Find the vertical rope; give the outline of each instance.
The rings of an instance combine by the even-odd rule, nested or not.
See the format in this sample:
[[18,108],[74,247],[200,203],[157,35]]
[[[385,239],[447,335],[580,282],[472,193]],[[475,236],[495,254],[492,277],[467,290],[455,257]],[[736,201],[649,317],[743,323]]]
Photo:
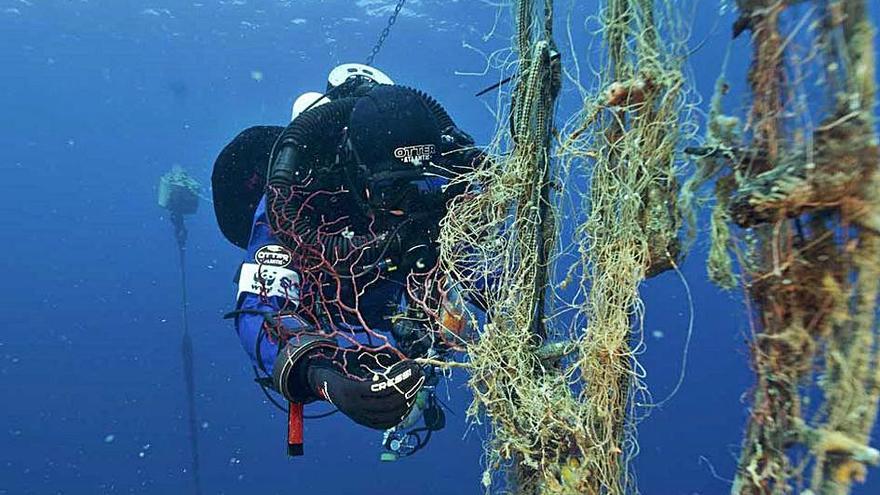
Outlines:
[[187,405],[188,436],[191,450],[191,465],[194,487],[194,494],[202,495],[198,441],[198,430],[195,397],[193,346],[188,324],[188,300],[185,263],[185,256],[187,233],[181,213],[172,212],[171,219],[175,229],[175,236],[178,246],[181,289],[181,311],[184,328],[181,345],[181,349]]

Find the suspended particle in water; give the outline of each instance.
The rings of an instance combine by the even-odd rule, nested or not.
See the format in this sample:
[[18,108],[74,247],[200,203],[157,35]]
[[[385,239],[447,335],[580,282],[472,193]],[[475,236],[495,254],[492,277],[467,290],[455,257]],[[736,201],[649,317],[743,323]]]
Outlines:
[[107,434],[104,438],[104,442],[108,444],[111,443],[113,443],[115,440],[115,435],[113,434]]

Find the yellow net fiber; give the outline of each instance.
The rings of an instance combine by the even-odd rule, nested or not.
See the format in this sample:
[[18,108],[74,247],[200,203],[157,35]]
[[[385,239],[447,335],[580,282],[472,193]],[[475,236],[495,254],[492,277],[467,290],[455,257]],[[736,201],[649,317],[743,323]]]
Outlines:
[[507,472],[507,490],[517,493],[621,493],[637,490],[628,465],[638,448],[635,437],[636,407],[649,402],[636,356],[641,349],[642,306],[637,289],[642,279],[674,267],[679,253],[678,166],[674,155],[684,133],[679,125],[689,116],[682,67],[685,59],[680,26],[670,3],[641,0],[609,0],[594,19],[602,26],[607,61],[595,91],[589,93],[581,86],[584,107],[556,132],[552,111],[561,83],[561,68],[552,30],[552,2],[517,2],[517,82],[512,94],[511,125],[514,137],[508,148],[502,130],[490,148],[491,159],[478,170],[459,180],[478,185],[479,193],[456,198],[440,230],[441,271],[445,280],[457,280],[455,289],[467,298],[473,286],[487,285],[479,294],[488,301],[488,322],[467,349],[474,401],[469,413],[476,421],[484,417],[491,423],[484,487],[492,490],[496,472]]

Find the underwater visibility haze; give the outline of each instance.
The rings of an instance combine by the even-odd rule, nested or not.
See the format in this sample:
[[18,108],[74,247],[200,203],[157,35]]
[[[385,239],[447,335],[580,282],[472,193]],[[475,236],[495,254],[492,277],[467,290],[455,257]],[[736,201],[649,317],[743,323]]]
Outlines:
[[[0,343],[0,494],[365,494],[592,493],[568,478],[583,469],[626,481],[600,492],[658,494],[809,493],[810,475],[792,492],[746,489],[736,473],[750,472],[759,487],[771,473],[740,463],[756,386],[752,294],[740,287],[725,291],[706,277],[713,212],[697,208],[694,241],[653,277],[637,281],[640,299],[624,306],[624,321],[640,329],[630,337],[638,364],[627,370],[649,393],[633,393],[619,378],[624,399],[639,402],[620,430],[634,426],[638,447],[621,439],[599,449],[633,454],[621,472],[563,458],[549,425],[543,452],[528,458],[512,433],[495,427],[485,408],[494,396],[480,387],[480,413],[468,415],[474,397],[471,370],[487,384],[508,363],[486,347],[474,347],[473,368],[454,367],[444,370],[435,389],[447,422],[418,453],[389,462],[382,432],[363,427],[341,414],[304,421],[303,456],[287,457],[288,414],[275,408],[255,381],[251,363],[227,314],[236,307],[236,276],[245,253],[222,236],[213,212],[211,178],[216,157],[239,132],[251,126],[288,126],[295,98],[308,91],[325,93],[328,73],[341,63],[365,63],[384,29],[389,28],[372,64],[400,84],[423,91],[442,104],[457,125],[510,171],[518,159],[507,131],[519,125],[533,133],[545,115],[508,120],[509,103],[529,75],[559,67],[546,143],[553,149],[546,166],[571,182],[544,180],[543,197],[559,201],[554,226],[561,255],[547,277],[600,280],[596,273],[569,267],[601,266],[571,239],[616,227],[585,222],[590,208],[600,211],[595,197],[571,198],[607,177],[576,172],[564,154],[580,145],[575,138],[604,117],[572,127],[573,116],[584,116],[590,94],[614,95],[618,88],[634,100],[635,86],[610,85],[610,71],[625,72],[626,63],[609,64],[599,14],[624,0],[558,0],[553,2],[555,53],[545,46],[543,62],[520,72],[522,3],[499,0],[129,0],[0,0],[0,168],[4,323]],[[753,51],[764,17],[743,17],[742,9],[768,1],[657,1],[658,12],[677,11],[686,43],[666,59],[682,62],[683,107],[657,105],[654,116],[666,116],[656,150],[675,156],[676,174],[692,173],[713,115],[717,79],[724,76],[724,112],[741,116],[756,112],[750,84]],[[855,0],[794,2],[782,16],[786,34],[774,50],[799,50],[821,26],[821,13]],[[880,430],[874,427],[861,460],[847,459],[828,473],[857,480],[848,494],[880,494],[880,453]],[[607,316],[601,309],[575,310],[548,296],[546,322],[555,317],[581,332]],[[160,205],[181,180],[196,193],[182,217]],[[539,287],[587,308],[590,298],[574,288],[547,284]],[[591,369],[567,376],[574,394],[590,394]],[[819,83],[791,97],[808,109],[819,109]],[[817,389],[802,399],[803,416],[821,417]],[[441,237],[445,254],[461,254],[454,224]],[[745,245],[758,237],[762,227],[744,225],[732,233]],[[828,236],[857,247],[846,226],[830,228]],[[880,4],[868,0],[865,18],[880,24]],[[328,403],[306,404],[306,415],[332,411]],[[662,83],[645,77],[638,89],[647,93]],[[548,369],[561,369],[577,361],[560,356]],[[877,54],[878,41],[862,46],[865,59]],[[615,112],[622,126],[607,137],[638,120]],[[509,77],[513,80],[478,97],[478,92]],[[479,216],[465,209],[453,210],[461,220]],[[545,2],[528,2],[537,20]],[[821,56],[802,49],[805,66]],[[785,61],[786,75],[799,74],[796,63]],[[685,177],[666,181],[676,194]],[[792,141],[808,142],[813,138],[793,131]],[[620,468],[618,455],[597,456]],[[802,446],[791,446],[790,455],[803,459]],[[588,357],[591,351],[587,334],[580,350]],[[587,151],[583,163],[602,162]],[[808,238],[818,228],[805,220]],[[814,283],[831,292],[826,277]],[[708,182],[725,183],[721,172]],[[802,77],[815,84],[819,73]],[[845,390],[833,400],[846,403]],[[681,133],[683,142],[666,142]]]

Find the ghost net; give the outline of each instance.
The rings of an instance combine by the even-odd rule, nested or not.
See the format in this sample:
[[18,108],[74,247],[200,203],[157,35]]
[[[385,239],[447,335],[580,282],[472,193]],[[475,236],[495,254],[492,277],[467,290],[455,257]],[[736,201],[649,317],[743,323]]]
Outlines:
[[[441,228],[439,272],[458,296],[486,301],[486,322],[474,341],[458,343],[467,352],[474,400],[469,414],[491,422],[491,437],[486,446],[487,468],[482,484],[491,491],[497,473],[506,474],[506,489],[512,493],[621,493],[637,491],[628,465],[638,449],[635,433],[639,405],[649,402],[636,356],[641,349],[642,306],[637,288],[644,279],[674,267],[679,253],[678,165],[674,153],[684,133],[680,125],[687,117],[681,31],[670,3],[641,0],[608,0],[594,19],[602,28],[604,68],[595,92],[581,87],[583,106],[559,131],[554,123],[553,108],[562,82],[561,65],[553,33],[553,2],[522,1],[515,3],[517,74],[510,105],[510,140],[504,140],[505,128],[490,148],[490,159],[474,172],[461,178],[473,191],[455,198]],[[476,315],[464,315],[476,324]]]
[[866,465],[880,463],[880,452],[867,445],[880,398],[880,359],[876,307],[880,269],[880,158],[873,111],[876,92],[873,35],[864,0],[803,1],[741,0],[735,32],[750,31],[753,48],[750,74],[751,104],[745,123],[722,113],[723,75],[715,91],[705,147],[698,150],[698,174],[684,190],[687,197],[699,182],[714,181],[715,206],[712,213],[712,245],[708,274],[723,286],[732,287],[737,283],[730,254],[735,252],[750,310],[752,362],[757,378],[752,395],[752,408],[732,492],[738,494],[792,493],[843,494],[866,476]]

